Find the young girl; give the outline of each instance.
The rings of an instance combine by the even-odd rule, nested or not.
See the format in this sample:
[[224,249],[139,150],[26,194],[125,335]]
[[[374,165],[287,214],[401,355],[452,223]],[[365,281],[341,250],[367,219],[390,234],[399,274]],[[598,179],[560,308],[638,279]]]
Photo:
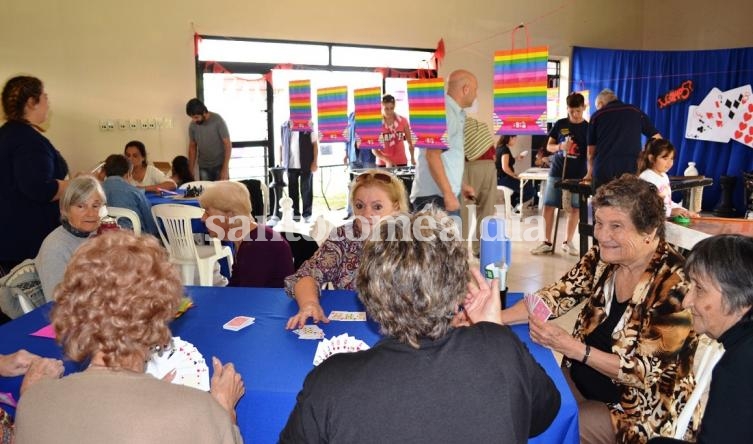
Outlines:
[[655,185],[660,196],[664,201],[666,213],[667,217],[679,216],[690,217],[698,217],[698,214],[689,211],[671,200],[671,191],[669,178],[667,172],[673,165],[675,153],[675,148],[668,140],[662,139],[651,139],[646,145],[639,158],[638,163],[639,178]]
[[184,156],[180,155],[174,158],[171,165],[172,167],[172,180],[176,182],[177,186],[181,186],[182,184],[194,181],[194,177],[190,170],[189,165],[188,158]]

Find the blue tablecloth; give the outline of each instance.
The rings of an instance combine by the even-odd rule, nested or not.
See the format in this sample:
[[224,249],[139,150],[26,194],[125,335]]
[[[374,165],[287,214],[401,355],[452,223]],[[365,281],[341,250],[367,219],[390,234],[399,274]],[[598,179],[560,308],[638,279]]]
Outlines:
[[174,190],[178,195],[168,194],[163,195],[162,193],[146,192],[145,194],[147,199],[152,206],[160,204],[172,203],[176,203],[194,206],[199,207],[198,199],[195,198],[191,199],[181,197],[185,194],[185,190]]
[[[301,340],[293,333],[283,329],[287,319],[297,311],[296,304],[279,289],[188,287],[187,291],[193,298],[196,306],[171,324],[173,334],[193,343],[202,353],[209,363],[213,354],[225,362],[232,361],[245,380],[246,393],[237,406],[238,422],[245,441],[253,443],[275,443],[295,403],[295,398],[307,373],[313,368],[312,361],[318,341]],[[578,442],[578,424],[576,403],[551,352],[531,342],[526,325],[512,327],[554,381],[562,394],[562,406],[554,422],[545,433],[529,441],[533,443],[563,443],[574,444]],[[61,350],[49,339],[32,337],[27,335],[46,325],[50,304],[0,327],[0,353],[9,353],[22,348],[47,357],[61,357]],[[377,326],[371,322],[332,322],[320,325],[328,338],[346,332],[372,345],[379,340]],[[363,307],[351,291],[324,291],[322,302],[326,314],[333,310],[362,311]],[[222,325],[236,315],[254,316],[257,323],[238,332],[223,330]],[[0,378],[0,391],[11,391],[17,398],[21,377],[15,378]],[[66,372],[77,371],[77,364],[66,363]],[[510,294],[511,303],[522,295]]]

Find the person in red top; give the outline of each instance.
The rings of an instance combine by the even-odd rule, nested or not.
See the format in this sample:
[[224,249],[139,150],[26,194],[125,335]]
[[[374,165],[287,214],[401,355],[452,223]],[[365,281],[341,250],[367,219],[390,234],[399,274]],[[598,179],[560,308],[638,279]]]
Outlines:
[[395,113],[395,106],[396,102],[394,96],[388,94],[383,96],[382,100],[383,114],[383,128],[382,133],[383,145],[383,149],[373,149],[372,151],[376,157],[376,163],[378,167],[388,167],[405,166],[408,164],[405,149],[405,144],[407,143],[410,155],[411,165],[415,165],[414,148],[409,123],[407,119]]

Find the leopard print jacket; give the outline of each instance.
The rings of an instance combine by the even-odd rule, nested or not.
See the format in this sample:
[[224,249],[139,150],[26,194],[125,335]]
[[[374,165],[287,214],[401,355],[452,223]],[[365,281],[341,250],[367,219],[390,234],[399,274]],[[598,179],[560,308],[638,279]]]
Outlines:
[[[612,335],[612,352],[620,357],[620,369],[615,382],[621,387],[619,404],[609,405],[613,424],[617,432],[617,443],[645,443],[653,436],[673,436],[676,421],[695,385],[692,366],[698,340],[692,328],[691,314],[680,306],[687,289],[682,267],[685,260],[665,242],[661,241],[636,287],[621,319]],[[539,292],[556,317],[567,312],[583,300],[587,301],[575,324],[573,336],[581,341],[608,317],[605,309],[608,283],[617,267],[601,261],[599,247],[595,245],[563,278]],[[693,439],[697,430],[689,430],[685,438]]]

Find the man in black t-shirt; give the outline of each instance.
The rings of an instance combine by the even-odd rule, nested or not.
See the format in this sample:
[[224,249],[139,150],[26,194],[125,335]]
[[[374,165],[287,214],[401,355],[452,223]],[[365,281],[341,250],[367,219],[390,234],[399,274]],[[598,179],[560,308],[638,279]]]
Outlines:
[[[586,150],[588,123],[583,117],[585,106],[584,96],[578,93],[572,93],[567,98],[568,117],[558,120],[554,125],[549,133],[547,147],[547,151],[553,154],[552,161],[544,195],[544,214],[546,239],[530,251],[533,254],[544,254],[554,252],[552,227],[554,222],[554,209],[562,207],[562,190],[554,186],[562,179],[581,179],[587,174]],[[562,245],[563,252],[573,255],[578,255],[578,251],[572,242],[579,218],[578,212],[579,206],[578,195],[572,192],[571,199],[571,208],[568,214],[567,236]]]

